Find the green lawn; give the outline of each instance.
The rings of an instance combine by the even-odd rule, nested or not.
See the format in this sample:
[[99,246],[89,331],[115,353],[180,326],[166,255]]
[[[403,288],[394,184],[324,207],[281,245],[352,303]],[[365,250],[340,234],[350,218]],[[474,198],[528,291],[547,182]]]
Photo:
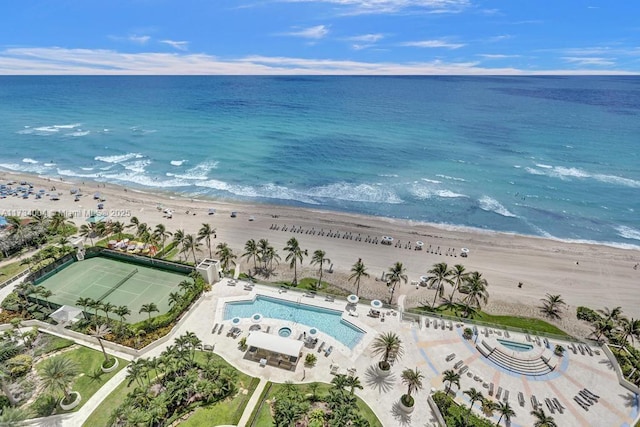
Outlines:
[[[295,289],[302,290],[314,290],[314,285],[317,284],[318,280],[317,278],[303,278],[298,281],[298,285],[294,287],[291,284],[291,282],[277,282],[277,284],[291,286]],[[318,289],[318,292],[323,293],[339,296],[345,296],[349,295],[349,292],[334,286],[326,281],[322,281],[320,289]]]
[[125,380],[114,389],[100,404],[83,425],[89,427],[102,427],[107,426],[111,414],[125,399],[128,393],[132,391],[136,387],[134,382],[129,388],[127,385],[127,381]]
[[0,268],[0,283],[20,273],[28,268],[27,265],[21,265],[21,261],[17,261],[6,265]]
[[[80,405],[70,412],[76,411],[84,405],[94,393],[119,371],[125,367],[128,362],[119,358],[119,367],[112,372],[103,374],[100,380],[94,381],[86,375],[90,374],[99,369],[104,359],[102,352],[90,349],[86,347],[81,347],[69,351],[55,357],[56,359],[60,357],[74,361],[78,365],[81,375],[74,382],[71,388],[74,391],[79,392],[82,398]],[[43,360],[35,367],[40,372]],[[60,408],[57,413],[65,413]]]
[[[261,401],[257,403],[256,408],[260,407],[258,411],[253,413],[249,424],[256,427],[269,426],[273,425],[274,421],[271,415],[271,409],[267,400],[273,399],[282,386],[282,384],[270,383],[271,387],[268,393],[263,394]],[[371,427],[382,427],[382,424],[368,405],[361,399],[357,396],[357,404],[361,414],[369,423]],[[330,384],[322,383],[318,383],[319,385],[316,392],[319,397],[329,393],[332,387]],[[312,392],[308,384],[296,384],[295,385],[304,396]],[[268,383],[265,390],[269,385]]]
[[[541,319],[515,316],[499,315],[494,315],[484,312],[478,312],[471,320],[493,324],[493,325],[524,329],[531,332],[537,332],[551,334],[566,337],[570,337],[570,335],[553,325]],[[456,312],[450,309],[442,309],[437,307],[434,311],[429,308],[420,308],[412,309],[411,311],[427,315],[434,315],[441,314],[447,316],[459,317]]]
[[74,342],[70,340],[52,335],[44,334],[42,338],[43,341],[42,346],[37,349],[33,355],[38,356],[60,350],[68,347],[74,344]]

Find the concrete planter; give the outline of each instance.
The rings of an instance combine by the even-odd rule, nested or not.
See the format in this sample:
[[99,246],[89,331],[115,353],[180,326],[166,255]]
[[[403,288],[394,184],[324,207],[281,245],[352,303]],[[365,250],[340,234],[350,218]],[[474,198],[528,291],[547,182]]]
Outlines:
[[63,403],[64,399],[63,398],[60,402],[60,407],[65,411],[73,409],[79,405],[81,401],[81,397],[80,393],[72,391],[69,395],[74,396],[74,400],[70,403],[69,404],[65,404]]
[[413,398],[410,399],[414,402],[414,404],[410,406],[405,405],[404,401],[402,400],[405,400],[401,398],[399,402],[399,406],[402,411],[408,414],[412,413],[414,411],[415,402]]
[[112,372],[118,368],[119,364],[119,363],[118,359],[114,357],[113,360],[115,360],[115,362],[111,367],[105,368],[104,366],[104,362],[101,366],[101,368],[102,372],[107,373]]
[[375,365],[376,374],[380,377],[385,377],[389,376],[391,372],[390,368],[385,370],[380,367],[380,363],[379,363]]

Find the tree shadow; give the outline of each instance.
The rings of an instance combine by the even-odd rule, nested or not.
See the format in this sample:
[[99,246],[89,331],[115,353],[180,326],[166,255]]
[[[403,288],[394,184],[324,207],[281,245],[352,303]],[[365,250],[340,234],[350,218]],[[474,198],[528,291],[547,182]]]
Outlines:
[[611,361],[607,358],[603,358],[597,363],[605,365],[609,370],[614,370],[614,367]]
[[398,423],[399,426],[407,426],[411,424],[411,414],[407,413],[401,409],[399,401],[394,403],[391,411],[394,418]]
[[623,395],[619,395],[625,402],[624,406],[627,407],[640,407],[640,400],[638,396],[632,393],[627,393]]
[[378,374],[374,366],[369,366],[365,372],[365,382],[368,386],[381,392],[387,392],[392,389],[396,379],[394,373],[387,376],[382,376]]

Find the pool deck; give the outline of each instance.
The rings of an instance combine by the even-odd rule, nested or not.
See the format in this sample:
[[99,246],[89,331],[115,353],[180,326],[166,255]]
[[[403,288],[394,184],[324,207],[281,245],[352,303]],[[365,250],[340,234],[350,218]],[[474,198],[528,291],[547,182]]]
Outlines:
[[[294,290],[282,292],[280,288],[256,285],[252,290],[245,290],[242,281],[235,286],[227,286],[228,278],[213,287],[186,316],[185,320],[173,334],[171,340],[145,353],[144,358],[157,356],[177,337],[187,331],[194,332],[204,344],[214,346],[214,351],[241,371],[261,379],[261,387],[267,381],[280,382],[330,382],[333,377],[332,371],[345,374],[350,370],[359,377],[365,389],[355,391],[374,411],[384,426],[416,426],[437,425],[435,418],[425,400],[432,390],[443,390],[442,373],[460,361],[469,368],[461,377],[459,390],[454,386],[457,402],[468,405],[469,401],[462,391],[474,387],[488,397],[488,390],[484,384],[494,383],[494,393],[499,387],[510,392],[509,401],[516,414],[511,423],[513,427],[533,425],[530,396],[534,394],[548,413],[543,399],[556,397],[566,409],[562,415],[557,413],[552,416],[560,426],[604,425],[609,426],[629,426],[638,415],[638,397],[619,385],[615,372],[603,352],[589,356],[567,350],[564,356],[551,361],[557,365],[552,372],[542,376],[527,376],[511,372],[484,357],[475,347],[474,340],[466,340],[461,336],[465,325],[461,323],[448,328],[425,327],[424,318],[410,319],[383,309],[386,319],[367,317],[370,307],[366,305],[357,305],[358,317],[344,315],[345,319],[367,332],[362,339],[352,350],[320,331],[318,342],[326,341],[325,348],[333,344],[333,352],[328,356],[303,346],[303,357],[294,370],[289,371],[273,366],[261,367],[259,363],[244,358],[245,353],[238,348],[238,340],[248,334],[250,326],[255,324],[245,318],[238,324],[243,333],[236,339],[225,335],[233,325],[231,320],[223,320],[225,302],[252,299],[258,294],[344,311],[347,307],[347,301],[327,301],[322,297],[309,298]],[[377,333],[394,332],[403,340],[405,356],[396,362],[389,377],[379,378],[373,368],[379,359],[371,355],[370,345]],[[418,367],[424,375],[423,389],[415,394],[416,403],[414,413],[406,416],[398,407],[399,398],[406,390],[400,379],[402,369]],[[77,413],[65,418],[66,425],[81,426],[95,407],[125,378],[122,374],[117,381],[110,381]],[[263,332],[268,325],[274,335],[283,326],[293,327],[295,340],[296,332],[312,326],[265,318],[260,323]],[[601,396],[586,412],[572,398],[584,387]],[[476,344],[484,340],[490,345],[499,345],[495,339],[504,336],[501,330],[486,330],[480,329]],[[318,356],[315,367],[305,367],[303,363],[305,354],[310,352]],[[253,395],[239,425],[244,425],[258,398]],[[549,355],[550,350],[534,342],[532,354]],[[508,339],[517,342],[527,342],[524,335],[512,333]],[[212,334],[212,329],[217,322],[225,325],[222,334]],[[525,395],[524,408],[518,404],[518,391]],[[454,357],[447,362],[447,356],[453,353]],[[513,352],[523,356],[529,353]],[[493,423],[499,419],[495,414]]]

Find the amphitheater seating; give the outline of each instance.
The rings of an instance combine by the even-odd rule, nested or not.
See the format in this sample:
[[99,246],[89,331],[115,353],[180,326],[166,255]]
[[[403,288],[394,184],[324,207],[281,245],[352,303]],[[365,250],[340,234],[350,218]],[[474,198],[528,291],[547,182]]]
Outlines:
[[552,365],[550,360],[546,360],[541,356],[533,359],[519,358],[511,355],[502,351],[497,347],[492,347],[483,340],[480,346],[476,346],[479,352],[488,359],[507,370],[516,373],[529,376],[539,376],[547,374],[555,369],[555,365]]

